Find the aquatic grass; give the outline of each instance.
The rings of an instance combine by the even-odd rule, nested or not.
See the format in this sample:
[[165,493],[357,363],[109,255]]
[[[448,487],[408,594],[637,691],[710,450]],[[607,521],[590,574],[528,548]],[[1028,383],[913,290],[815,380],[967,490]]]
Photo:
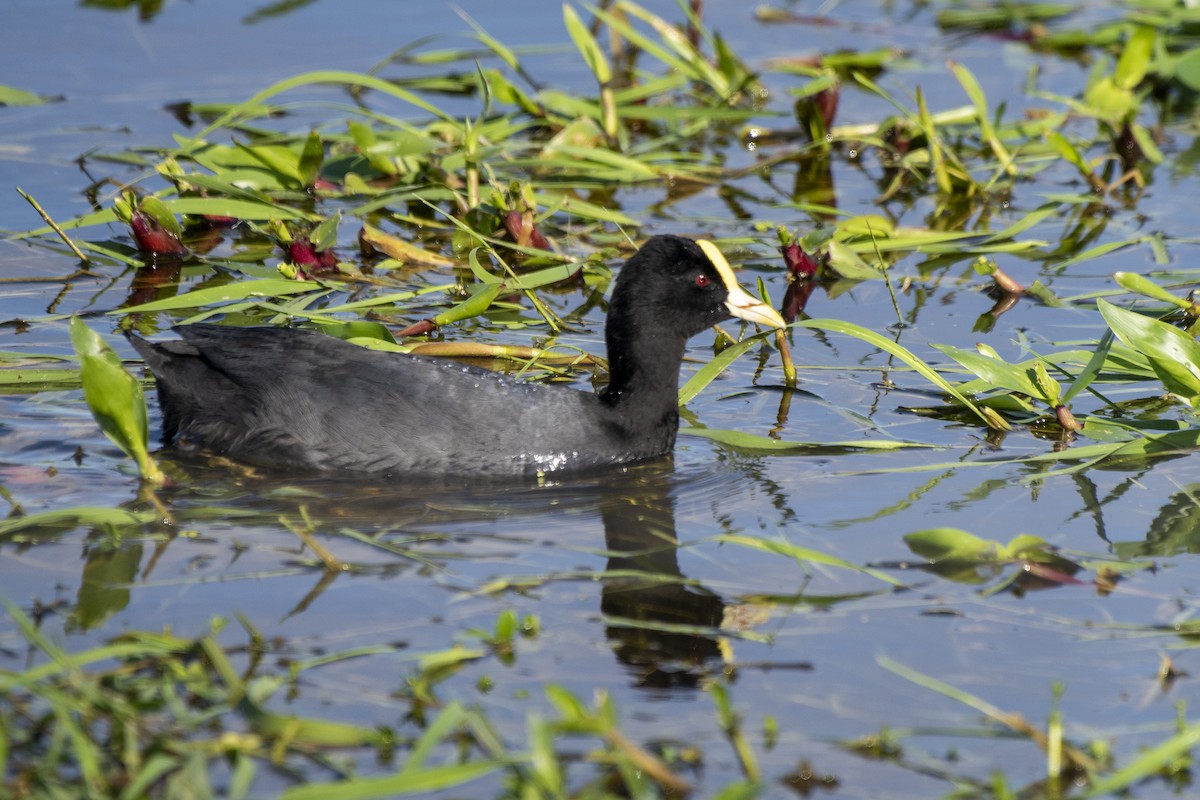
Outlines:
[[906,348],[874,332],[853,324],[837,320],[817,319],[798,322],[797,327],[813,328],[823,330],[828,330],[852,336],[896,357],[951,396],[991,428],[999,430],[1008,430],[1010,425],[991,409],[977,404],[969,399],[947,381],[927,363]]
[[1006,567],[1014,567],[1011,573],[987,589],[985,594],[993,594],[1029,581],[1043,581],[1048,584],[1082,584],[1075,576],[1081,566],[1056,552],[1043,538],[1028,534],[1019,534],[1006,543],[986,540],[959,529],[938,528],[912,532],[903,537],[905,544],[919,557],[926,559],[929,570],[951,580],[968,583],[983,583]]
[[[7,773],[52,791],[67,788],[56,769],[74,761],[93,791],[104,793],[111,787],[137,794],[155,787],[183,789],[207,782],[208,764],[225,759],[232,768],[238,796],[247,796],[261,774],[339,754],[343,768],[376,753],[389,768],[360,775],[353,768],[336,781],[314,781],[285,788],[282,797],[389,797],[461,787],[490,775],[504,774],[508,787],[522,787],[528,796],[561,796],[584,768],[571,745],[581,739],[600,743],[586,782],[615,780],[644,795],[652,784],[667,792],[688,791],[687,765],[668,749],[639,743],[622,729],[616,704],[601,692],[592,707],[565,688],[551,684],[543,691],[556,716],[527,711],[525,747],[506,743],[483,712],[456,700],[441,705],[414,725],[372,727],[271,711],[272,696],[301,675],[350,659],[393,657],[396,648],[366,647],[294,661],[288,675],[272,673],[264,662],[253,660],[243,672],[234,663],[245,656],[217,642],[223,623],[195,639],[145,631],[127,631],[116,642],[69,655],[42,637],[24,613],[9,604],[6,610],[49,661],[20,673],[0,672],[0,692],[9,701],[5,752]],[[1063,796],[1097,797],[1129,787],[1163,771],[1196,745],[1196,725],[1185,725],[1122,765],[1094,756],[1096,746],[1070,742],[1064,722],[1053,708],[1044,728],[979,697],[882,656],[880,666],[921,687],[967,707],[1043,750],[1050,778],[1087,775],[1087,784]],[[734,780],[725,790],[745,792],[764,779],[759,737],[751,735],[735,706],[731,687],[718,680],[711,687],[716,729],[721,730],[748,785]],[[409,692],[397,700],[419,710],[435,700],[437,689],[464,665],[488,657],[485,651],[456,645],[441,651],[400,655],[415,667],[408,677]],[[498,614],[493,631],[479,632],[500,659],[526,624],[508,611]],[[49,729],[36,724],[51,717],[58,721],[61,748],[51,750],[53,763],[35,757]],[[895,748],[922,731],[897,729],[886,737]],[[153,736],[146,715],[156,709],[172,709],[171,717],[157,713]],[[865,740],[842,745],[858,750]],[[214,723],[225,731],[212,739]],[[89,723],[74,723],[76,713]]]
[[882,571],[853,564],[847,560],[808,548],[793,545],[788,542],[741,535],[729,535],[717,536],[716,541],[780,555],[790,558],[805,566],[824,567],[835,567],[858,572],[895,587],[903,587],[902,582]]
[[[1054,702],[1044,727],[1038,726],[1015,713],[1007,712],[986,700],[950,684],[914,670],[888,657],[879,657],[880,666],[919,686],[972,709],[999,725],[1028,740],[1044,752],[1046,760],[1046,776],[1038,786],[1040,792],[1052,787],[1053,796],[1086,798],[1105,797],[1132,791],[1154,777],[1170,781],[1171,777],[1187,770],[1191,752],[1200,740],[1200,725],[1188,724],[1181,719],[1173,734],[1135,755],[1128,764],[1118,767],[1105,757],[1108,748],[1098,741],[1083,746],[1070,743],[1065,736],[1065,722],[1056,704],[1066,688],[1059,683],[1052,687]],[[1005,787],[1002,796],[1017,796],[1017,791]]]

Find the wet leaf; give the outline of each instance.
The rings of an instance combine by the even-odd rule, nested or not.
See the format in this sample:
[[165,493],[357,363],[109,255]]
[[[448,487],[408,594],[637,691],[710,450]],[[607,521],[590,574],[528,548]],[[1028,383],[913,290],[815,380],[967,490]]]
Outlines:
[[724,535],[716,537],[716,541],[738,545],[761,551],[782,555],[793,559],[803,564],[809,563],[842,568],[861,573],[895,586],[902,586],[902,582],[881,571],[857,565],[840,558],[808,548],[801,547],[776,539],[763,539],[742,535]]
[[985,562],[995,560],[1000,554],[1000,549],[997,544],[956,528],[936,528],[907,534],[903,538],[913,552],[932,562],[956,561]]
[[1155,28],[1147,26],[1137,26],[1133,31],[1121,52],[1113,77],[1114,85],[1127,90],[1136,89],[1147,74],[1156,38]]
[[301,185],[305,187],[312,187],[318,176],[324,160],[324,146],[319,134],[314,130],[309,132],[299,158],[297,170],[297,177]]
[[377,250],[403,263],[408,264],[431,266],[446,266],[454,264],[454,261],[439,254],[430,252],[397,237],[386,233],[364,222],[360,235],[361,239]]
[[935,344],[934,347],[978,376],[992,387],[1018,392],[1037,398],[1042,398],[1042,394],[1029,370],[1020,365],[1009,364],[999,358],[960,348]]
[[250,298],[259,298],[282,297],[310,292],[321,288],[321,284],[313,282],[281,279],[259,279],[197,289],[178,296],[127,307],[108,313],[113,314],[144,313],[204,307],[233,300],[242,300]]
[[1098,300],[1099,309],[1116,336],[1125,344],[1144,355],[1167,390],[1183,398],[1194,406],[1200,404],[1200,346],[1192,336],[1164,322],[1122,309],[1103,300]]
[[495,299],[505,287],[503,283],[492,283],[480,286],[465,300],[446,311],[440,313],[434,317],[434,323],[440,327],[458,321],[475,317],[484,313]]
[[39,105],[47,101],[44,98],[37,94],[6,85],[0,85],[0,106],[28,106]]
[[0,536],[36,528],[90,527],[113,530],[143,525],[156,519],[157,515],[152,512],[105,507],[75,507],[77,508],[58,509],[10,517],[0,520]]
[[1120,286],[1130,292],[1142,295],[1186,310],[1192,308],[1192,302],[1176,296],[1138,273],[1120,271],[1113,274],[1114,281]]
[[85,399],[94,417],[104,433],[128,455],[136,460],[142,479],[154,485],[164,483],[165,477],[149,453],[147,410],[141,384],[126,372],[117,354],[78,317],[71,317],[70,336],[81,366],[81,375]]
[[890,451],[908,448],[934,448],[934,445],[893,440],[859,440],[822,442],[818,441],[808,442],[781,440],[728,429],[714,429],[689,427],[678,430],[680,435],[701,437],[741,450],[766,454],[810,451],[815,449],[826,450],[847,450]]
[[611,67],[598,42],[570,4],[563,3],[563,19],[568,33],[578,49],[589,69],[600,84],[607,84],[612,78]]

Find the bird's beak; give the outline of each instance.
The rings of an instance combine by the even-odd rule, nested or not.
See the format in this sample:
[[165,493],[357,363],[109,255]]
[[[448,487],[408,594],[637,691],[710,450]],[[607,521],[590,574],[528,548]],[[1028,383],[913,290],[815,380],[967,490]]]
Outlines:
[[786,322],[776,310],[751,295],[739,285],[730,266],[719,249],[711,242],[700,239],[697,243],[716,269],[727,291],[728,296],[726,302],[727,309],[734,317],[773,328],[786,328]]

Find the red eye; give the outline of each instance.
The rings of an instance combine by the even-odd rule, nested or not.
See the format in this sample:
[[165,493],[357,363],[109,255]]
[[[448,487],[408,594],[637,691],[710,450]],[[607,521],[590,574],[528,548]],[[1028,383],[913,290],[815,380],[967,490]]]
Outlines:
[[701,288],[705,287],[709,284],[710,280],[708,276],[704,274],[701,274],[696,277],[695,282],[696,286]]

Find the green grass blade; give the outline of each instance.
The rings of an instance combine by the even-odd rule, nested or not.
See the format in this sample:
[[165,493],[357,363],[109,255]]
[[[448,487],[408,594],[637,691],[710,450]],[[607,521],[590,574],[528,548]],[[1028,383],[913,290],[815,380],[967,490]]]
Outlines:
[[678,434],[703,438],[740,450],[755,452],[784,454],[820,450],[855,450],[888,451],[910,448],[936,448],[936,445],[893,440],[861,440],[818,442],[780,440],[729,429],[713,429],[691,427],[680,429]]
[[206,287],[172,297],[115,310],[107,313],[122,315],[132,313],[142,313],[197,308],[235,300],[245,300],[249,298],[273,298],[301,294],[322,288],[322,284],[316,282],[269,278],[237,282],[220,286]]
[[765,552],[786,556],[802,563],[818,564],[846,569],[864,574],[894,586],[900,587],[904,585],[901,581],[881,571],[861,566],[840,558],[808,548],[799,547],[783,541],[761,539],[756,537],[741,535],[724,535],[716,537],[715,541],[734,544]]
[[726,369],[742,354],[757,344],[761,343],[758,338],[750,338],[727,347],[692,375],[679,390],[679,405],[686,405]]

